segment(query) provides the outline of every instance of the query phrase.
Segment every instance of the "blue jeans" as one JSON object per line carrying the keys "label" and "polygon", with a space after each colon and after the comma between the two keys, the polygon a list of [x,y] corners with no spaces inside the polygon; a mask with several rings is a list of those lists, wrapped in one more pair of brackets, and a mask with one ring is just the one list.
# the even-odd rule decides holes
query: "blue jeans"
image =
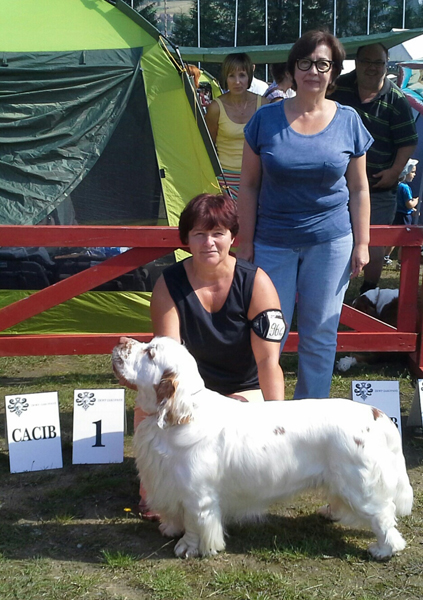
{"label": "blue jeans", "polygon": [[[283,313],[289,328],[291,324],[297,298],[297,321],[299,337],[298,354],[298,378],[294,395],[294,399],[309,398],[324,398],[329,396],[337,343],[337,330],[344,297],[348,285],[351,270],[352,234],[329,242],[307,247],[289,248],[270,247],[259,242],[254,244],[255,256],[255,263],[269,274],[278,292]],[[288,329],[282,341],[281,350],[288,334]]]}

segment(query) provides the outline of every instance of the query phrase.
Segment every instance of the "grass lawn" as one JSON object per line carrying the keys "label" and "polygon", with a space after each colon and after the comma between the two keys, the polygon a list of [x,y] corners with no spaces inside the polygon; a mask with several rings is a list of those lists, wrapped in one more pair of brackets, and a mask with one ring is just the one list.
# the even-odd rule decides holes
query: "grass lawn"
{"label": "grass lawn", "polygon": [[[273,506],[266,521],[260,524],[234,525],[229,528],[226,551],[215,558],[180,560],[173,556],[174,542],[161,537],[156,523],[142,522],[135,512],[138,486],[131,445],[134,392],[126,393],[129,430],[125,438],[125,458],[122,465],[71,465],[71,450],[73,390],[77,388],[117,388],[108,356],[0,358],[0,395],[48,391],[59,391],[64,463],[63,469],[10,475],[7,449],[4,440],[4,405],[0,419],[0,600],[68,600],[85,599],[108,600],[172,600],[181,599],[270,600],[353,599],[357,600],[410,599],[420,600],[423,596],[423,438],[421,429],[407,429],[405,424],[414,393],[415,382],[401,356],[375,364],[362,364],[354,370],[333,376],[332,396],[349,396],[352,379],[398,379],[400,383],[401,408],[404,419],[404,449],[415,496],[414,514],[401,520],[399,526],[409,545],[404,552],[387,563],[376,563],[369,558],[366,549],[373,536],[368,533],[325,522],[315,514],[322,501],[317,494],[310,493],[284,506]],[[287,397],[292,396],[296,378],[297,360],[295,355],[283,354],[282,361],[287,383]],[[386,281],[395,280],[395,270],[385,273]]]}

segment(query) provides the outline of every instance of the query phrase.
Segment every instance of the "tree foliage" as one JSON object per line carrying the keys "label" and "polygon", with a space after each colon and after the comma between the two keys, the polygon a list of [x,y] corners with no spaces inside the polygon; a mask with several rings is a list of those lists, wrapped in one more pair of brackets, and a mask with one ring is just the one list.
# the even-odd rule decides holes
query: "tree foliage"
{"label": "tree foliage", "polygon": [[[200,43],[201,47],[222,47],[234,45],[235,20],[235,0],[200,0],[200,14],[201,20]],[[298,37],[300,0],[268,0],[268,44],[293,43]],[[265,45],[265,0],[238,0],[238,28],[237,45]],[[338,37],[344,37],[367,34],[367,20],[368,0],[337,0],[336,31]],[[370,25],[370,33],[387,32],[394,28],[402,28],[403,0],[371,0]],[[332,32],[334,24],[334,0],[302,0],[302,32],[319,27],[326,27]],[[175,15],[172,38],[175,43],[182,46],[198,46],[197,19],[197,0],[193,0],[189,15]],[[423,27],[423,4],[414,9],[407,7],[406,20],[406,28]]]}
{"label": "tree foliage", "polygon": [[142,16],[157,28],[159,24],[159,21],[157,17],[155,3],[144,0],[134,0],[131,4],[131,0],[124,0],[124,2],[131,6],[132,5],[135,10]]}

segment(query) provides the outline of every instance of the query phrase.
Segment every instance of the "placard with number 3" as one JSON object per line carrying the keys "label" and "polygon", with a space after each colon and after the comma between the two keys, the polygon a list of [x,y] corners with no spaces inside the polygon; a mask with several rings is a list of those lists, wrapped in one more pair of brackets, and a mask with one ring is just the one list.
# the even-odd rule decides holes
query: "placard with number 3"
{"label": "placard with number 3", "polygon": [[74,390],[73,451],[72,463],[77,464],[95,464],[118,463],[123,462],[124,448],[124,424],[125,402],[123,389],[93,389],[89,390]]}
{"label": "placard with number 3", "polygon": [[383,381],[379,380],[371,381],[352,381],[352,399],[357,402],[366,404],[378,408],[387,414],[398,428],[402,436],[401,422],[400,403],[399,382],[397,380],[393,381]]}

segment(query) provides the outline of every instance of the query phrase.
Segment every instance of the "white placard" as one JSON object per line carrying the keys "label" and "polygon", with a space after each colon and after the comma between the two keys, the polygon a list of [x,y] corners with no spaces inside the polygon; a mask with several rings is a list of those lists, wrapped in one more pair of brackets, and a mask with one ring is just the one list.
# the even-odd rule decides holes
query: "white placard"
{"label": "white placard", "polygon": [[410,412],[407,421],[407,426],[416,427],[423,427],[423,404],[422,400],[423,392],[423,380],[419,379],[416,387]]}
{"label": "white placard", "polygon": [[15,473],[63,468],[58,398],[57,392],[46,392],[5,396],[5,401],[9,449],[10,471]]}
{"label": "white placard", "polygon": [[74,390],[73,456],[72,463],[77,464],[102,464],[123,462],[124,432],[124,416],[125,410],[124,389],[92,389],[88,390]]}
{"label": "white placard", "polygon": [[352,381],[352,400],[373,406],[381,410],[388,415],[398,428],[402,436],[401,422],[399,384],[399,381]]}

